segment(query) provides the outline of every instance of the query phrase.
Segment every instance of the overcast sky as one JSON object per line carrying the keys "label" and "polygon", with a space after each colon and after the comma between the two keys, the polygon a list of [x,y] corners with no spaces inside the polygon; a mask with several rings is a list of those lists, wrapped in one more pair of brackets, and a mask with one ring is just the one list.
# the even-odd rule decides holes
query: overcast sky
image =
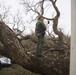
{"label": "overcast sky", "polygon": [[[60,11],[61,15],[60,14],[59,24],[59,28],[62,28],[64,33],[68,33],[67,34],[71,32],[71,0],[58,0],[57,3],[57,5]],[[17,11],[18,9],[22,9],[23,10],[22,6],[19,5],[19,0],[0,0],[0,3],[3,3],[3,1],[6,6],[10,6],[11,9],[11,13],[14,15]],[[48,13],[48,15],[49,15],[49,14]]]}

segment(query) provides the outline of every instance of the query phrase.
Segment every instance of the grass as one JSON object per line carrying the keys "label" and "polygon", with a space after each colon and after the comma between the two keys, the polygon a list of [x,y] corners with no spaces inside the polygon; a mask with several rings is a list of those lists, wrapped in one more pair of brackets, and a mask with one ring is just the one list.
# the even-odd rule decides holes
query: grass
{"label": "grass", "polygon": [[9,68],[2,68],[0,71],[0,75],[39,75],[34,73],[33,73],[25,69],[18,65],[15,64]]}

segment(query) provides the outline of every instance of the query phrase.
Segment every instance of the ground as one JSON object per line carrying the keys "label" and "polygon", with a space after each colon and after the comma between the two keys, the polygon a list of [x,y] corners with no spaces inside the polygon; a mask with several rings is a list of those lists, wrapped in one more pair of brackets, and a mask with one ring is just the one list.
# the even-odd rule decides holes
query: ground
{"label": "ground", "polygon": [[15,64],[10,67],[8,68],[2,68],[0,71],[0,75],[40,75],[38,74],[33,73],[29,71],[28,71],[20,66]]}

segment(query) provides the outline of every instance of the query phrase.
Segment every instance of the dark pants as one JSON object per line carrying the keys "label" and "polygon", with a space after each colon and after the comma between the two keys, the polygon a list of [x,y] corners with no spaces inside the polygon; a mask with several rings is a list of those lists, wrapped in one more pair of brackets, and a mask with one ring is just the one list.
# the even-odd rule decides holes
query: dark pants
{"label": "dark pants", "polygon": [[38,39],[37,47],[36,52],[36,56],[41,56],[42,55],[42,51],[44,43],[44,36],[39,36]]}

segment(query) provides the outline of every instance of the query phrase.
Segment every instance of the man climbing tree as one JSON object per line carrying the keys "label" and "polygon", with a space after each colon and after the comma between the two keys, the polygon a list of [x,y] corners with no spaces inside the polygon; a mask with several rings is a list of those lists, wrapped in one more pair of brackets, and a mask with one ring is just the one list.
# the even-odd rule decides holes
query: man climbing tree
{"label": "man climbing tree", "polygon": [[43,24],[43,19],[45,19],[41,16],[38,17],[38,22],[36,23],[36,27],[35,31],[36,35],[38,38],[38,40],[36,52],[36,56],[42,56],[42,50],[44,43],[44,38],[46,27],[44,23]]}

